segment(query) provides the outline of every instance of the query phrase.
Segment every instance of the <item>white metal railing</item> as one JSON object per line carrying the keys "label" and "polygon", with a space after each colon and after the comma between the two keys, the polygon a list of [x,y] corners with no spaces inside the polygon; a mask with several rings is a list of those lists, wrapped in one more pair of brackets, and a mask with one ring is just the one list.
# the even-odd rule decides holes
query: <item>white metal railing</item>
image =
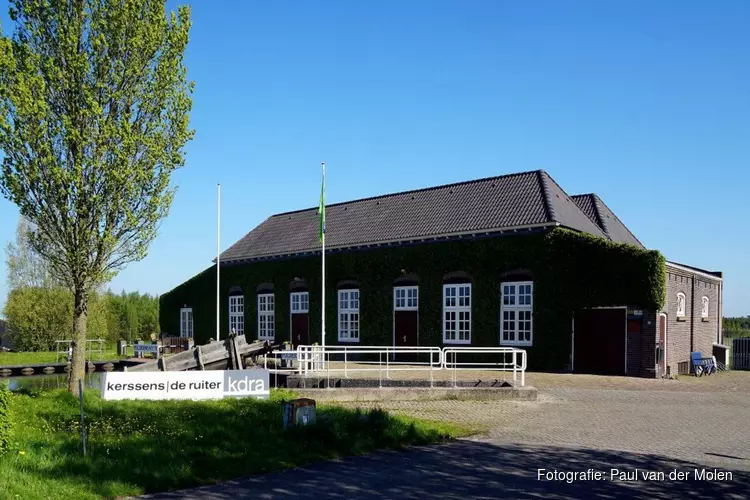
{"label": "white metal railing", "polygon": [[[443,368],[452,371],[452,377],[454,388],[457,384],[457,371],[497,371],[512,372],[514,386],[520,373],[520,387],[525,386],[525,372],[527,365],[526,350],[510,347],[445,347],[443,351]],[[475,361],[476,355],[484,355],[487,360]],[[466,360],[466,355],[473,355],[474,360]]]}
{"label": "white metal railing", "polygon": [[[443,366],[442,350],[438,347],[365,346],[301,346],[297,347],[301,375],[325,372],[330,387],[330,374],[343,374],[346,379],[351,373],[378,372],[381,387],[384,377],[390,380],[392,372],[403,371],[421,371],[430,373],[430,384],[432,388],[434,381],[434,372],[441,370]],[[417,359],[404,359],[404,356],[411,356]]]}
{"label": "white metal railing", "polygon": [[[387,346],[321,346],[298,346],[296,351],[281,351],[279,355],[296,360],[295,372],[304,375],[325,373],[329,383],[331,374],[342,374],[347,379],[351,373],[378,372],[381,388],[383,379],[391,379],[391,372],[406,371],[420,371],[429,373],[430,386],[434,387],[435,372],[444,371],[450,372],[454,387],[457,386],[458,371],[499,371],[512,373],[514,385],[520,380],[520,386],[525,386],[525,373],[527,366],[527,354],[525,350],[511,347],[411,347]],[[404,359],[404,355],[410,355],[418,359]]]}

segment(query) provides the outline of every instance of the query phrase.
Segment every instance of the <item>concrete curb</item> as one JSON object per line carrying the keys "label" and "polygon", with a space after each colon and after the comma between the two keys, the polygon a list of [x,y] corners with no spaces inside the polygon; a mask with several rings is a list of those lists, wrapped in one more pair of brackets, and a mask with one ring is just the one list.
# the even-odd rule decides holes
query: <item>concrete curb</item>
{"label": "concrete curb", "polygon": [[505,387],[499,388],[467,387],[451,388],[423,388],[419,387],[399,388],[390,387],[382,388],[343,388],[321,389],[294,389],[301,397],[310,398],[322,402],[374,402],[397,401],[422,401],[451,399],[456,400],[512,400],[537,401],[537,389],[530,386],[519,388]]}

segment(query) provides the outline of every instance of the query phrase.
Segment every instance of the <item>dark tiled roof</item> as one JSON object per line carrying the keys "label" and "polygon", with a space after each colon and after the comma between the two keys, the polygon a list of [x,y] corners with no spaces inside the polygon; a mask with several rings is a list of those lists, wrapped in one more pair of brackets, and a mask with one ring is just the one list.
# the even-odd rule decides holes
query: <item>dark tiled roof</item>
{"label": "dark tiled roof", "polygon": [[644,248],[642,244],[635,236],[596,194],[589,194],[573,195],[571,198],[589,218],[599,226],[607,235],[612,240],[616,242],[626,243]]}
{"label": "dark tiled roof", "polygon": [[[463,234],[495,232],[506,230],[532,228],[547,225],[558,225],[603,237],[608,237],[578,206],[545,171],[533,171],[483,179],[363,199],[326,206],[326,247],[336,249],[394,242],[400,242]],[[223,262],[273,257],[319,251],[317,207],[271,216],[220,255]]]}

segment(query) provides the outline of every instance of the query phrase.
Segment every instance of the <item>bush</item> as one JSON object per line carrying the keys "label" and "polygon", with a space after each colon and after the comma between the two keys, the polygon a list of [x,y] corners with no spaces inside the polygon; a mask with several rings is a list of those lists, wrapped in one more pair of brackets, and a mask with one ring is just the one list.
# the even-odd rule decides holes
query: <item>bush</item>
{"label": "bush", "polygon": [[9,411],[11,393],[7,386],[3,384],[0,384],[0,455],[7,451],[9,444],[9,438],[11,426]]}

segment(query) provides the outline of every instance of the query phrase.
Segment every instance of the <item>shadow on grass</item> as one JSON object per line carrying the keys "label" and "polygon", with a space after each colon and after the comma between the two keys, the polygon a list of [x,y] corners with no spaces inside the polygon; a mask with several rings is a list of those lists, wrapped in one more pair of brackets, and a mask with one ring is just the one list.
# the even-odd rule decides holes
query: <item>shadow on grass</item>
{"label": "shadow on grass", "polygon": [[[228,482],[223,484],[186,491],[148,495],[149,500],[190,500],[283,499],[328,498],[385,499],[441,499],[496,498],[577,500],[583,498],[624,498],[639,499],[670,498],[693,499],[720,498],[746,498],[750,488],[750,473],[732,470],[732,479],[725,481],[698,481],[694,479],[694,469],[703,470],[703,465],[652,455],[562,447],[513,445],[500,446],[485,442],[457,441],[448,444],[418,448],[403,453],[387,452],[312,465],[301,469]],[[538,481],[538,469],[569,471],[585,471],[591,468],[606,473],[606,481]],[[612,467],[624,471],[664,471],[666,477],[664,481],[640,480],[625,482],[608,480]],[[689,480],[669,480],[668,473],[673,470],[688,472]]]}
{"label": "shadow on grass", "polygon": [[25,399],[21,404],[37,405],[38,411],[26,410],[26,418],[43,419],[51,432],[36,435],[24,444],[30,455],[53,455],[53,460],[27,461],[24,469],[42,478],[63,477],[85,485],[86,490],[108,497],[142,491],[153,492],[213,483],[222,480],[298,466],[321,460],[361,453],[382,448],[393,448],[438,442],[447,438],[446,428],[395,417],[378,410],[367,413],[335,407],[319,408],[317,425],[287,430],[282,429],[282,400],[287,394],[276,395],[271,401],[240,399],[203,402],[106,402],[92,395],[86,398],[85,407],[88,457],[81,457],[80,426],[75,400],[65,393],[37,397],[19,396]]}

